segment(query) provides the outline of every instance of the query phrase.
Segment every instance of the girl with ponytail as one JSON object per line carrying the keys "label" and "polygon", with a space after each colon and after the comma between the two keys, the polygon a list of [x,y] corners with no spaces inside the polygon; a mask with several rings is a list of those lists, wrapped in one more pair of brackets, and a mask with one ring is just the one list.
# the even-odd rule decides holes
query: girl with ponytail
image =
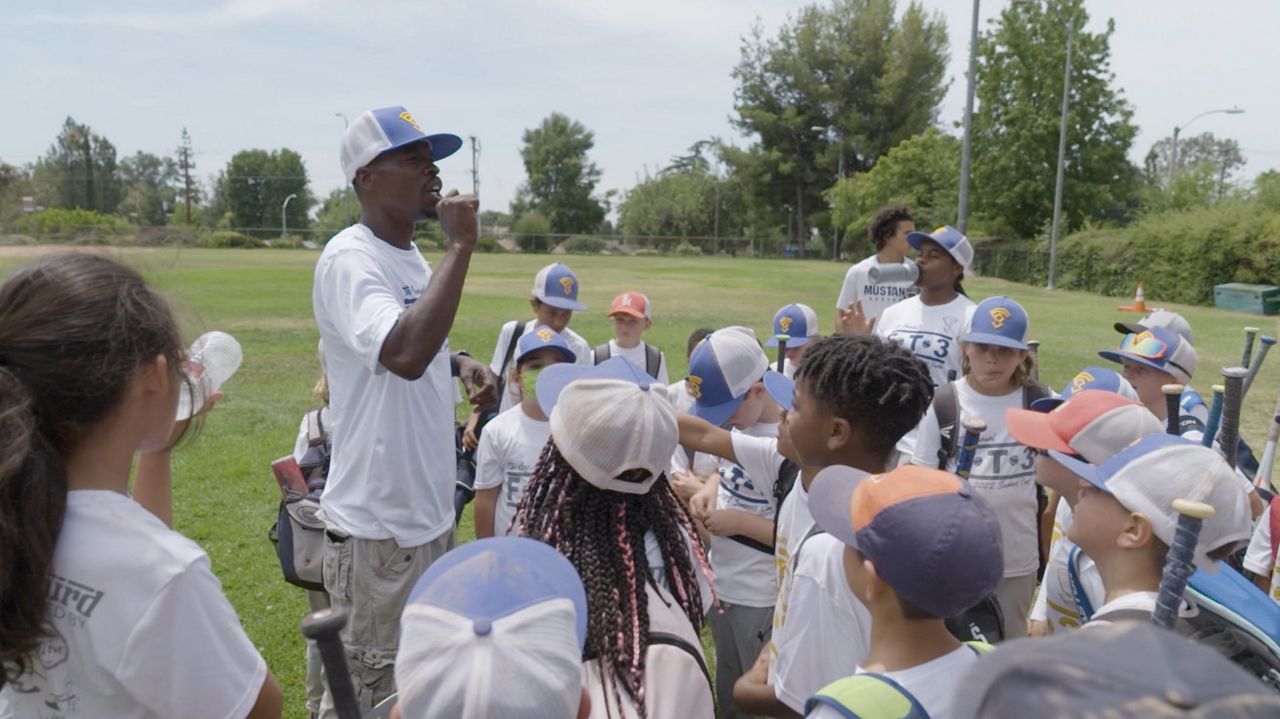
{"label": "girl with ponytail", "polygon": [[[205,551],[167,526],[171,513],[168,452],[181,428],[174,428],[183,354],[176,323],[165,301],[129,268],[100,256],[76,254],[47,257],[21,270],[0,285],[0,685],[9,695],[16,717],[280,717],[280,691],[221,590]],[[137,474],[131,493],[129,478],[137,456]]]}

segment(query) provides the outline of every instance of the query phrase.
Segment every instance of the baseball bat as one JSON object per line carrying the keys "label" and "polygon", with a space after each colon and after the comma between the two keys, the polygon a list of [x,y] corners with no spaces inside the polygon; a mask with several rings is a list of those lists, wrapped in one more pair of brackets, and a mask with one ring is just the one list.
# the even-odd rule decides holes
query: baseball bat
{"label": "baseball bat", "polygon": [[968,479],[970,475],[980,437],[987,428],[985,421],[978,417],[965,417],[962,422],[964,429],[964,435],[957,458],[957,465],[956,474],[964,479]]}
{"label": "baseball bat", "polygon": [[1280,443],[1280,401],[1278,401],[1273,415],[1273,421],[1269,430],[1268,437],[1260,464],[1257,480],[1257,485],[1265,488],[1270,491],[1274,491],[1274,487],[1271,482],[1272,471],[1278,443]]}
{"label": "baseball bat", "polygon": [[1237,449],[1239,437],[1239,424],[1243,395],[1243,383],[1247,370],[1241,367],[1228,367],[1221,370],[1224,381],[1224,398],[1219,437],[1219,445],[1228,464],[1234,469],[1237,463]]}
{"label": "baseball bat", "polygon": [[1254,344],[1259,328],[1255,327],[1244,327],[1245,338],[1240,366],[1247,368],[1249,367]]}
{"label": "baseball bat", "polygon": [[1166,425],[1168,434],[1180,435],[1180,398],[1185,386],[1178,384],[1167,384],[1160,387],[1166,399]]}
{"label": "baseball bat", "polygon": [[354,688],[351,679],[340,634],[347,621],[346,613],[339,607],[331,607],[313,612],[302,619],[300,626],[301,633],[307,638],[316,642],[322,661],[337,715],[341,719],[360,719],[360,712]]}
{"label": "baseball bat", "polygon": [[1038,382],[1038,352],[1041,342],[1036,340],[1030,340],[1027,343],[1033,361],[1031,366],[1030,379],[1034,382]]}
{"label": "baseball bat", "polygon": [[1257,352],[1253,357],[1251,362],[1248,366],[1248,373],[1244,381],[1242,400],[1246,397],[1252,384],[1272,346],[1277,342],[1276,338],[1264,335],[1260,339],[1260,344]]}
{"label": "baseball bat", "polygon": [[1222,385],[1214,384],[1212,388],[1214,395],[1209,411],[1202,441],[1202,445],[1206,447],[1211,447],[1219,429],[1223,406],[1223,396],[1225,389]]}
{"label": "baseball bat", "polygon": [[776,334],[775,338],[778,344],[777,359],[777,372],[785,374],[786,348],[791,336],[787,334]]}
{"label": "baseball bat", "polygon": [[1156,605],[1152,618],[1153,624],[1166,629],[1173,628],[1187,583],[1194,570],[1195,549],[1204,520],[1214,516],[1214,508],[1207,504],[1176,498],[1171,505],[1179,515],[1174,537],[1166,558],[1159,587]]}

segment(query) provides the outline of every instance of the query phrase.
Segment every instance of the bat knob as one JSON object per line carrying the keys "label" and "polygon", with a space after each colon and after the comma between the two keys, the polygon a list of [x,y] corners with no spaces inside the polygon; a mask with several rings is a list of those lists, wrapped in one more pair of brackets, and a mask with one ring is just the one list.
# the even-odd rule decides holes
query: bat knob
{"label": "bat knob", "polygon": [[300,625],[300,632],[308,639],[318,639],[325,636],[338,634],[348,621],[345,612],[338,606],[318,610],[304,617]]}
{"label": "bat knob", "polygon": [[1180,498],[1172,501],[1172,508],[1180,514],[1203,520],[1213,517],[1215,513],[1215,509],[1211,505],[1204,503]]}
{"label": "bat knob", "polygon": [[1225,393],[1225,387],[1219,384],[1215,384],[1211,386],[1211,390],[1215,393]]}
{"label": "bat knob", "polygon": [[1257,327],[1248,326],[1243,328],[1245,332],[1251,334],[1256,334],[1261,330]]}
{"label": "bat knob", "polygon": [[1226,367],[1222,368],[1221,373],[1224,378],[1229,379],[1235,378],[1242,379],[1247,376],[1248,370],[1243,367],[1236,366],[1234,367]]}
{"label": "bat knob", "polygon": [[966,431],[972,431],[980,434],[987,430],[987,424],[982,418],[974,416],[964,417],[962,421],[962,424]]}
{"label": "bat knob", "polygon": [[1185,388],[1183,384],[1166,384],[1161,387],[1162,392],[1166,395],[1173,396],[1181,396]]}
{"label": "bat knob", "polygon": [[780,343],[785,343],[790,341],[791,336],[787,334],[776,334],[775,339]]}
{"label": "bat knob", "polygon": [[1273,345],[1277,343],[1277,339],[1272,336],[1263,336],[1259,339],[1263,345]]}

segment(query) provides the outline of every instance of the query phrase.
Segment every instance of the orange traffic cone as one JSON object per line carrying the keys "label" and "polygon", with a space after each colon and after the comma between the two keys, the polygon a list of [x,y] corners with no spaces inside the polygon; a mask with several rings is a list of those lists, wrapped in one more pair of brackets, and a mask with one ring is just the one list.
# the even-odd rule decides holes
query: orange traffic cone
{"label": "orange traffic cone", "polygon": [[1137,286],[1134,303],[1131,305],[1115,307],[1117,311],[1147,314],[1154,310],[1146,305],[1144,295],[1143,285],[1140,281]]}

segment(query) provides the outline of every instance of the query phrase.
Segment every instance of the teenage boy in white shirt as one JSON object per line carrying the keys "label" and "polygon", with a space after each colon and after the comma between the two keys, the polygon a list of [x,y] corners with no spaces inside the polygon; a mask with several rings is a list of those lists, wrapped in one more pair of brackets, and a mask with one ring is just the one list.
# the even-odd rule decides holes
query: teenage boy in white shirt
{"label": "teenage boy in white shirt", "polygon": [[910,248],[906,237],[917,229],[907,206],[896,205],[881,208],[869,224],[868,234],[876,252],[854,265],[847,271],[836,306],[835,329],[836,333],[848,333],[852,330],[847,325],[855,311],[860,311],[867,320],[877,319],[886,308],[912,295],[914,291],[914,283],[909,280],[878,283],[872,282],[869,275],[872,269],[900,265],[914,266],[914,262],[906,256]]}

